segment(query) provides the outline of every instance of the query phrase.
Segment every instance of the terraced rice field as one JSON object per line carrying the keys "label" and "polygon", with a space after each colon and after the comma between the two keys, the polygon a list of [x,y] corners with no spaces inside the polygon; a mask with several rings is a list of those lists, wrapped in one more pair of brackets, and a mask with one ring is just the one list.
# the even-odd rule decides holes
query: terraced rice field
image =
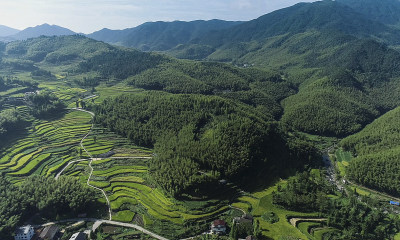
{"label": "terraced rice field", "polygon": [[66,113],[63,118],[46,121],[43,120],[34,122],[32,128],[28,130],[28,135],[10,144],[10,146],[5,147],[6,150],[1,152],[0,157],[0,171],[5,172],[7,176],[12,177],[16,182],[19,178],[35,174],[50,176],[53,175],[69,161],[77,156],[77,151],[80,140],[90,129],[91,125],[91,119],[89,115],[84,113],[74,111]]}
{"label": "terraced rice field", "polygon": [[146,163],[147,159],[139,158],[134,159],[112,159],[97,161],[92,164],[94,169],[90,184],[103,189],[109,196],[114,220],[129,222],[132,221],[132,216],[125,212],[130,210],[139,214],[142,219],[146,219],[145,224],[150,225],[155,221],[166,221],[181,225],[186,221],[193,220],[204,220],[209,219],[229,208],[227,206],[213,209],[208,212],[188,210],[185,205],[177,201],[167,197],[159,190],[151,185],[147,180],[148,170]]}

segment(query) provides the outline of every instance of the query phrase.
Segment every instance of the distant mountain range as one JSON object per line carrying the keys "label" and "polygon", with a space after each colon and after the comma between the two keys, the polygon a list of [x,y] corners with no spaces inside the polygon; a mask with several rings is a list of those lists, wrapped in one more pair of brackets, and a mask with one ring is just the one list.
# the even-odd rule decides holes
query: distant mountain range
{"label": "distant mountain range", "polygon": [[19,40],[25,40],[29,38],[33,38],[41,36],[55,36],[68,35],[72,35],[76,34],[76,33],[66,28],[61,27],[56,25],[43,24],[34,27],[30,27],[25,29],[21,31],[11,28],[4,26],[0,26],[0,40],[8,42],[10,41]]}
{"label": "distant mountain range", "polygon": [[3,37],[13,35],[19,32],[19,30],[12,28],[2,25],[0,25],[0,37]]}
{"label": "distant mountain range", "polygon": [[137,48],[146,51],[164,51],[172,48],[180,44],[188,43],[189,42],[202,37],[211,31],[216,31],[226,29],[238,25],[243,22],[236,22],[217,20],[204,21],[199,20],[197,21],[185,22],[181,21],[167,22],[148,22],[134,28],[130,28],[122,30],[115,30],[103,29],[88,35],[87,36],[96,40],[104,41],[104,42]]}
{"label": "distant mountain range", "polygon": [[[143,51],[166,51],[177,58],[204,59],[219,50],[229,48],[234,44],[255,41],[259,42],[269,38],[285,34],[295,34],[312,30],[321,31],[334,31],[363,38],[372,38],[393,46],[400,45],[400,0],[340,0],[334,1],[326,0],[312,3],[300,3],[290,7],[278,10],[247,22],[215,20],[204,21],[200,20],[188,22],[179,21],[169,22],[148,22],[136,27],[119,30],[104,29],[85,35],[93,39],[117,45],[136,48]],[[40,36],[53,36],[78,34],[68,29],[54,25],[45,24],[25,29],[21,31],[0,25],[0,40],[6,41],[23,40]]]}

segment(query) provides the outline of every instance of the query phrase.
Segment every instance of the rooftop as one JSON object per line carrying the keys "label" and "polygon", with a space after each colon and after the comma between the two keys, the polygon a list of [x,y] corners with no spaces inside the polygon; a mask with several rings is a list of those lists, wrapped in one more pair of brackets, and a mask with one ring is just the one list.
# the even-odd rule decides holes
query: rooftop
{"label": "rooftop", "polygon": [[215,220],[213,223],[214,226],[220,226],[218,225],[225,226],[226,224],[227,223],[223,220]]}
{"label": "rooftop", "polygon": [[85,240],[86,238],[85,239],[85,234],[81,232],[76,232],[78,233],[74,233],[71,237],[70,240]]}
{"label": "rooftop", "polygon": [[28,234],[29,230],[33,227],[31,225],[27,225],[25,226],[24,226],[17,228],[15,233],[18,234]]}
{"label": "rooftop", "polygon": [[40,238],[44,239],[45,238],[53,239],[55,235],[56,235],[59,230],[58,226],[52,225],[50,226],[45,227],[43,231],[41,232],[40,237]]}

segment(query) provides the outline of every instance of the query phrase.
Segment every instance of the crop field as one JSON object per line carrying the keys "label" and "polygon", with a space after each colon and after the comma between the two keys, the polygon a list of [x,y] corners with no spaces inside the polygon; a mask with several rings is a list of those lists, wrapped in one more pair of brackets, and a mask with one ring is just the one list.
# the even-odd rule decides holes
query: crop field
{"label": "crop field", "polygon": [[11,176],[15,182],[20,178],[34,174],[50,176],[53,175],[69,161],[73,159],[77,156],[77,150],[79,146],[80,139],[90,130],[91,124],[91,117],[85,113],[75,111],[67,113],[60,119],[46,120],[42,120],[34,122],[32,127],[28,130],[28,135],[17,140],[4,148],[0,155],[0,171],[5,172],[7,176]]}
{"label": "crop field", "polygon": [[217,207],[204,212],[197,210],[190,210],[182,203],[168,197],[155,187],[148,181],[148,169],[146,163],[147,159],[139,158],[103,160],[94,162],[92,166],[94,169],[90,184],[103,189],[109,194],[109,198],[113,214],[113,219],[126,222],[132,221],[132,215],[125,213],[128,211],[139,214],[141,219],[147,219],[147,225],[157,221],[165,221],[181,225],[186,221],[199,220],[206,220],[211,218],[228,209],[228,207]]}
{"label": "crop field", "polygon": [[339,171],[341,176],[345,176],[346,174],[346,168],[349,164],[352,158],[352,156],[350,152],[346,152],[340,149],[336,151],[335,155],[337,167]]}

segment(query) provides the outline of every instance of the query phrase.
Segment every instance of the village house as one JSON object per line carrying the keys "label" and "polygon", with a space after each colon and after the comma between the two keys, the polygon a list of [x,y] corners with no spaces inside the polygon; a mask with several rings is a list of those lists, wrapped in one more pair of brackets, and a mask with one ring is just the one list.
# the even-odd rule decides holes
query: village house
{"label": "village house", "polygon": [[211,225],[211,232],[214,234],[225,234],[226,232],[226,222],[223,220],[215,220]]}
{"label": "village house", "polygon": [[33,237],[34,233],[35,235],[33,227],[30,225],[26,225],[28,226],[23,226],[16,229],[14,239],[17,240],[29,240]]}

